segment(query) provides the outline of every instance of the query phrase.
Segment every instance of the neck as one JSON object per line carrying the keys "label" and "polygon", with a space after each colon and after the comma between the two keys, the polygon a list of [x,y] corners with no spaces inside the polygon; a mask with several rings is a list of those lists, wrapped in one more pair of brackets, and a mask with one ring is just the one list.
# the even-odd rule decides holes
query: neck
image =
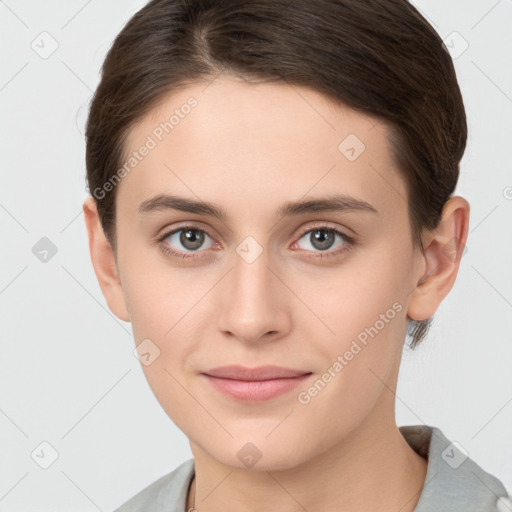
{"label": "neck", "polygon": [[261,510],[279,509],[285,512],[295,512],[305,510],[319,510],[345,512],[356,510],[361,512],[379,510],[383,512],[413,512],[416,506],[424,484],[428,463],[408,445],[394,422],[386,424],[372,422],[373,428],[361,425],[338,445],[297,467],[273,472],[262,471],[258,472],[237,469],[214,462],[198,445],[193,445],[195,465],[195,476],[189,490],[187,510],[199,508],[202,512],[220,512],[235,506],[241,512],[255,512]]}

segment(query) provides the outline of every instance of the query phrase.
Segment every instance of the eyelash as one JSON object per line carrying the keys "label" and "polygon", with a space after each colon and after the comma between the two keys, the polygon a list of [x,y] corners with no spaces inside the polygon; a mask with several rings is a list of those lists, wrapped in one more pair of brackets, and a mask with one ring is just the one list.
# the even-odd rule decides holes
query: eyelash
{"label": "eyelash", "polygon": [[[321,251],[317,254],[313,256],[307,256],[308,258],[315,259],[320,258],[320,259],[336,257],[351,250],[356,244],[355,238],[335,228],[324,225],[320,225],[307,229],[301,233],[298,239],[299,240],[307,234],[311,232],[320,230],[334,233],[340,236],[344,239],[345,245],[340,249],[335,250],[331,252]],[[177,232],[188,230],[192,230],[204,233],[209,236],[213,241],[214,237],[209,234],[209,232],[190,223],[189,225],[185,225],[167,232],[156,239],[161,249],[164,253],[176,258],[185,259],[195,259],[203,257],[193,253],[186,253],[172,249],[168,244],[164,243],[165,239]]]}

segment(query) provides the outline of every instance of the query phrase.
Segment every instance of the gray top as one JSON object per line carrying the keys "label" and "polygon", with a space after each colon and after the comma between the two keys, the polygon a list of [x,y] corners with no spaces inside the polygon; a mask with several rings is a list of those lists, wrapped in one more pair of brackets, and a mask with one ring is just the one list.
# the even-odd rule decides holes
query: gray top
{"label": "gray top", "polygon": [[[464,453],[464,449],[456,443],[451,443],[438,428],[424,425],[398,427],[408,443],[417,453],[428,461],[426,477],[415,512],[512,512],[512,503],[503,484],[495,477],[486,472]],[[184,462],[173,471],[160,478],[142,490],[113,512],[185,512],[188,490],[194,474],[194,458]]]}

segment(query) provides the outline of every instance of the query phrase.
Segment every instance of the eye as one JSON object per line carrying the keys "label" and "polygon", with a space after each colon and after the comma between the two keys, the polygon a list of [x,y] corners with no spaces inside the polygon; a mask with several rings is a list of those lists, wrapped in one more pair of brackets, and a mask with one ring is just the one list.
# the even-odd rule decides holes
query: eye
{"label": "eye", "polygon": [[[215,244],[210,236],[205,231],[193,226],[181,226],[181,227],[166,233],[159,238],[160,245],[163,251],[176,257],[187,258],[194,258],[199,257],[192,253],[199,252],[198,251],[203,245],[207,237],[213,242],[210,247]],[[192,254],[188,253],[189,250]],[[207,249],[207,247],[202,249]]]}
{"label": "eye", "polygon": [[[188,259],[192,259],[201,257],[201,252],[216,245],[218,245],[207,232],[193,225],[185,225],[167,232],[158,238],[158,242],[163,252],[176,258]],[[335,228],[323,225],[304,231],[299,240],[294,243],[292,247],[298,247],[314,254],[306,256],[312,258],[323,258],[339,256],[352,248],[356,242],[354,238]],[[211,243],[207,247],[203,247],[206,239],[210,239]],[[305,247],[299,247],[299,241],[305,239]]]}
{"label": "eye", "polygon": [[[336,256],[349,250],[355,243],[355,239],[339,230],[328,226],[318,226],[313,229],[310,229],[302,234],[300,239],[293,246],[297,246],[299,241],[303,239],[306,241],[305,246],[305,250],[314,252],[318,252],[321,254],[316,254],[310,257],[327,257]],[[338,243],[335,242],[338,237]]]}

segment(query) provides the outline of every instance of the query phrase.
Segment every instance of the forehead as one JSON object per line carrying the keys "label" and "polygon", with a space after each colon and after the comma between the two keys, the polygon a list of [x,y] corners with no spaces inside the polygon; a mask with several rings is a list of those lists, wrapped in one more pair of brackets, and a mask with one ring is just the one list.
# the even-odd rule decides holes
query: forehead
{"label": "forehead", "polygon": [[[309,88],[281,83],[249,83],[237,78],[219,77],[212,82],[197,83],[168,94],[129,132],[125,145],[125,164],[130,159],[133,165],[119,184],[118,199],[136,205],[156,193],[170,193],[202,198],[229,206],[264,208],[279,204],[287,200],[336,192],[348,194],[369,202],[386,215],[406,210],[406,190],[391,153],[388,126],[377,119],[351,109]],[[133,152],[139,153],[138,158],[132,157]],[[145,146],[151,149],[139,151]]]}

